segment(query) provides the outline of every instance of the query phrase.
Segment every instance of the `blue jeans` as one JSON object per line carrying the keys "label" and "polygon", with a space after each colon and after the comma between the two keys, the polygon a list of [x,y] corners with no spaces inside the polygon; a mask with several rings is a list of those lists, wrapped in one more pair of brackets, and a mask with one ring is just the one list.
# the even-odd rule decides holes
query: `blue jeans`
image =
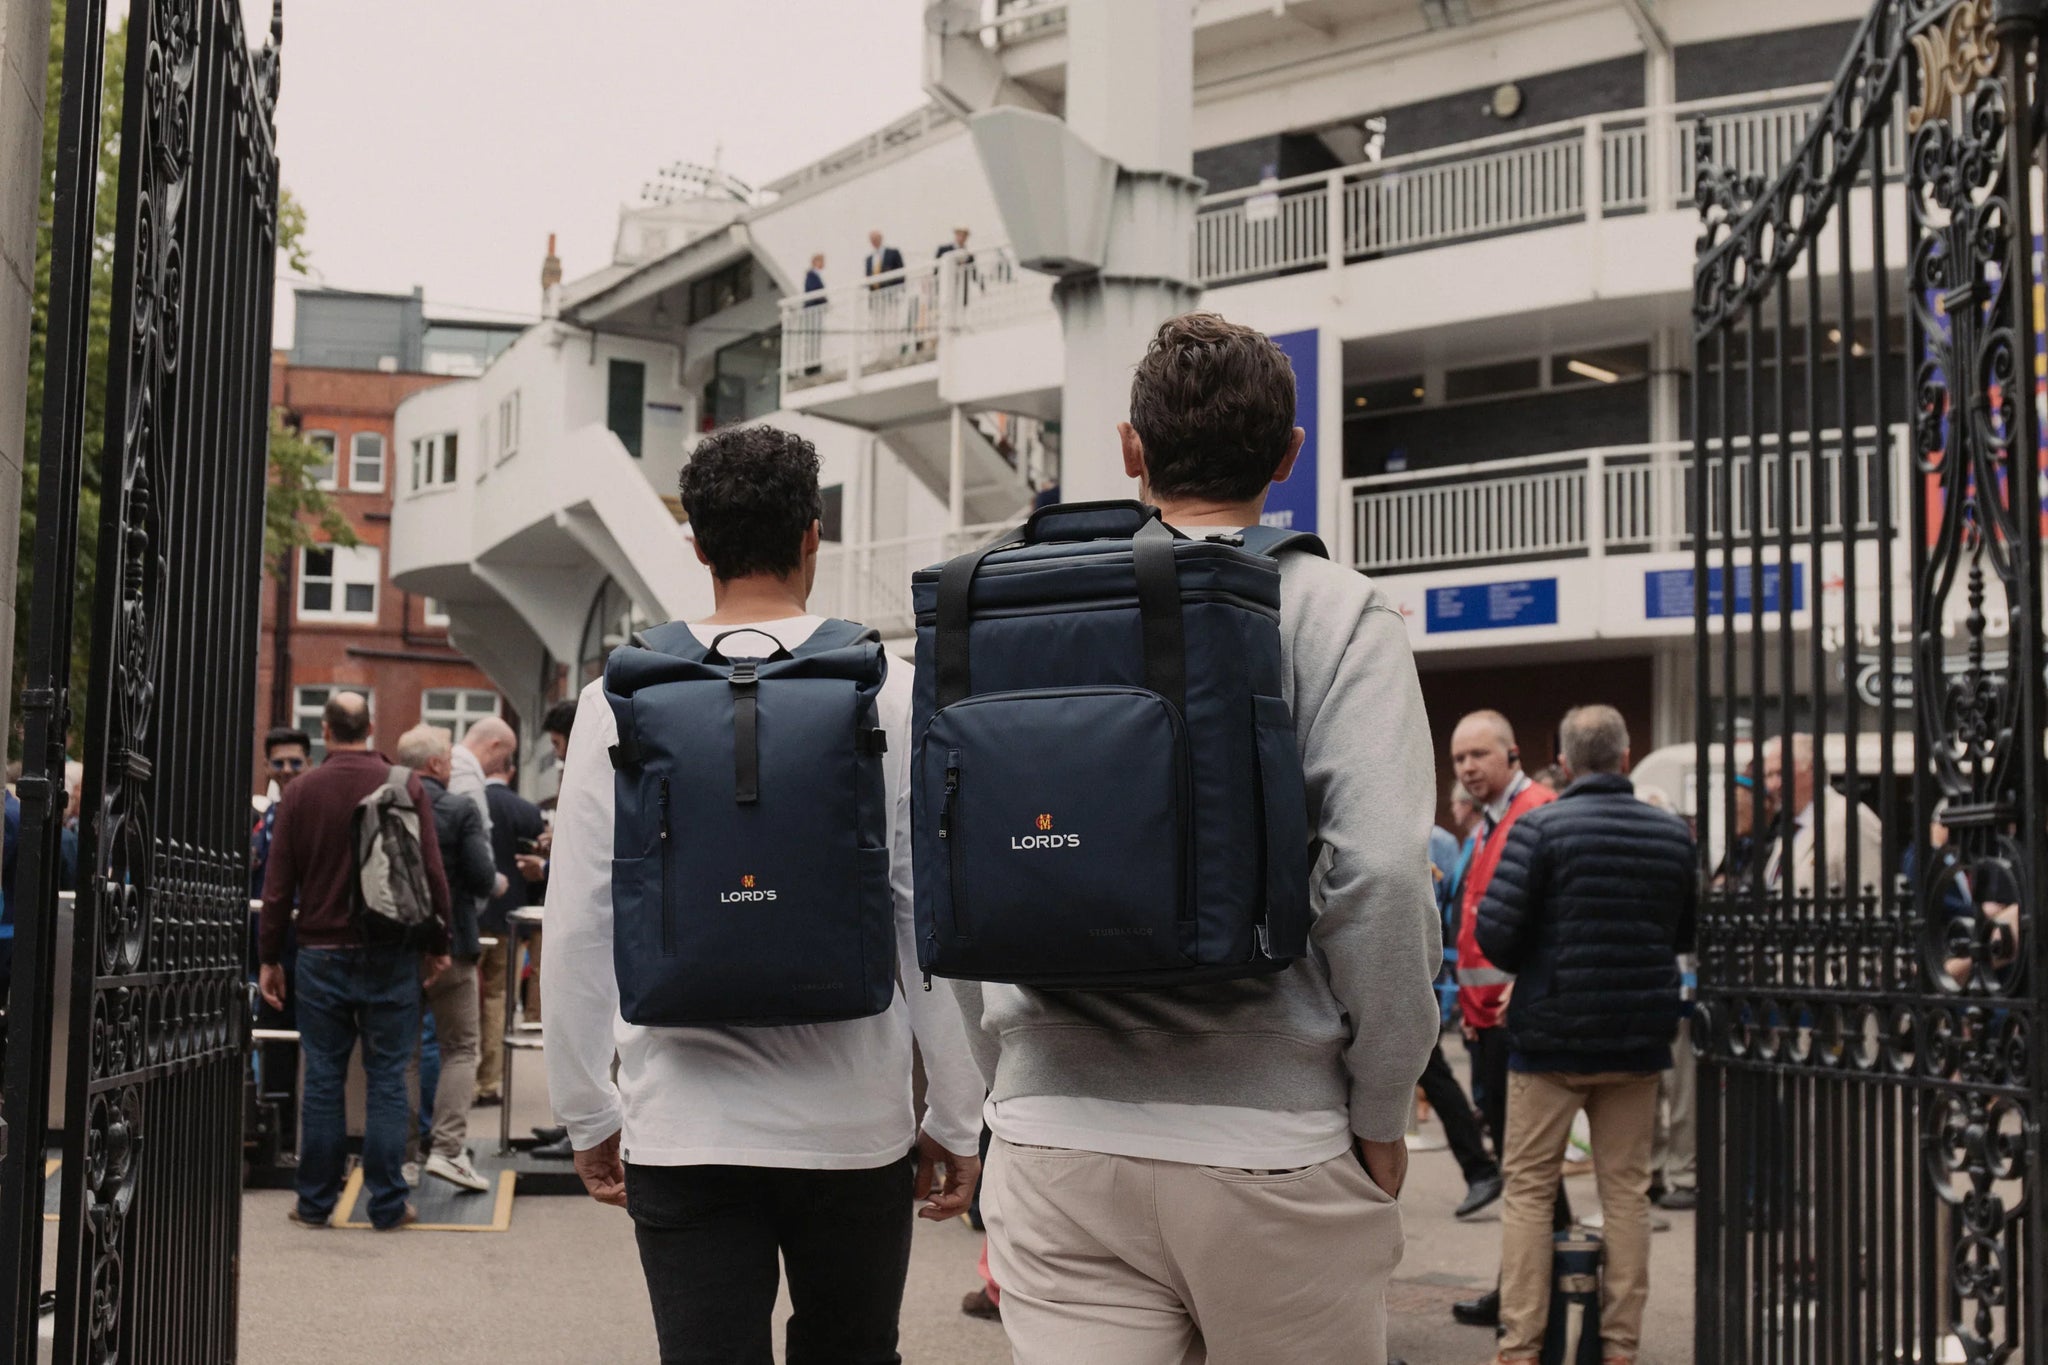
{"label": "blue jeans", "polygon": [[314,1222],[330,1218],[343,1184],[347,1155],[344,1091],[348,1059],[360,1037],[367,1090],[362,1162],[372,1224],[382,1228],[396,1224],[403,1214],[409,1192],[402,1175],[408,1111],[406,1073],[416,1040],[420,1010],[420,960],[416,952],[393,948],[359,949],[300,949],[296,965],[297,1016],[306,1068],[297,1184],[299,1217]]}

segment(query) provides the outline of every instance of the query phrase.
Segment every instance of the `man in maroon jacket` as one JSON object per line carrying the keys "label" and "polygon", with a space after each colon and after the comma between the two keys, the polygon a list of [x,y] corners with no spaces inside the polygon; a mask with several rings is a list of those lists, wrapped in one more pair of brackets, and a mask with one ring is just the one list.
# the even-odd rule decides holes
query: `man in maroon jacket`
{"label": "man in maroon jacket", "polygon": [[[260,926],[260,984],[265,1001],[281,1009],[288,989],[281,961],[286,928],[296,901],[298,956],[292,985],[305,1064],[296,1206],[288,1216],[303,1227],[327,1227],[342,1185],[347,1155],[344,1090],[348,1059],[360,1036],[368,1089],[362,1158],[371,1222],[382,1231],[417,1221],[403,1176],[408,1104],[405,1074],[418,1034],[422,978],[430,982],[449,966],[450,901],[437,838],[423,837],[419,842],[435,913],[424,942],[397,944],[368,941],[355,909],[356,865],[351,831],[356,805],[386,782],[393,763],[369,747],[370,714],[362,695],[341,691],[328,702],[322,717],[327,756],[319,768],[290,784],[280,799],[266,875]],[[416,774],[406,782],[409,796],[431,831],[431,808]]]}

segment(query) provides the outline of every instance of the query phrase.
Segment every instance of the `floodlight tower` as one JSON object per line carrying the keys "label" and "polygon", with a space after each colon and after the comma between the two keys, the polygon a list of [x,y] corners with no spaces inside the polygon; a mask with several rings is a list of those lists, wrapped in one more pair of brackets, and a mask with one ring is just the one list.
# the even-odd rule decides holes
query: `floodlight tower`
{"label": "floodlight tower", "polygon": [[1192,273],[1192,237],[1202,183],[1191,175],[1192,0],[1071,0],[1067,7],[1065,121],[1032,109],[1001,103],[1005,86],[985,45],[952,28],[966,7],[942,0],[928,7],[927,90],[967,119],[1014,252],[1024,267],[1053,275],[1065,350],[1061,437],[1061,499],[1070,502],[1133,495],[1118,455],[1114,425],[1126,418],[1131,371],[1160,322],[1195,305],[1201,291]]}

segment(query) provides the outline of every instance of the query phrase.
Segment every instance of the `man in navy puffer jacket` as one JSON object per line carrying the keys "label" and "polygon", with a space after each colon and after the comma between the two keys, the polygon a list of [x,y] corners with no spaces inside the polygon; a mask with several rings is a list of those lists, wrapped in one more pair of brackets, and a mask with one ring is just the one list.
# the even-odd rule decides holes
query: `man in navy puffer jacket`
{"label": "man in navy puffer jacket", "polygon": [[1479,910],[1478,943],[1495,965],[1517,975],[1506,1021],[1511,1041],[1505,1176],[1501,1362],[1538,1359],[1549,1306],[1554,1195],[1573,1120],[1580,1108],[1587,1110],[1607,1247],[1601,1321],[1604,1363],[1627,1365],[1635,1359],[1648,1289],[1650,1163],[1659,1072],[1669,1066],[1680,1001],[1677,953],[1691,950],[1698,877],[1693,839],[1681,818],[1639,801],[1628,776],[1629,738],[1621,715],[1609,706],[1585,706],[1568,713],[1561,726],[1562,760],[1573,781],[1557,801],[1526,814],[1511,832],[1498,870]]}

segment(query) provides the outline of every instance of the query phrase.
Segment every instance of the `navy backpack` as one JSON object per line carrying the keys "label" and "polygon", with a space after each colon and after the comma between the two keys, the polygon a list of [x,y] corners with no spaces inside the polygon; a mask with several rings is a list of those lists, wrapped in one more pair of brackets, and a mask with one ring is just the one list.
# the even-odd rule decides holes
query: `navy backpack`
{"label": "navy backpack", "polygon": [[1168,986],[1278,971],[1307,951],[1310,858],[1303,779],[1292,718],[1282,696],[1279,552],[1325,553],[1315,537],[1263,528],[1198,540],[1180,535],[1135,501],[1044,507],[1013,535],[914,576],[918,660],[912,800],[920,967],[935,976],[1072,988]]}
{"label": "navy backpack", "polygon": [[887,744],[875,707],[888,664],[876,633],[852,622],[827,621],[793,651],[754,627],[726,631],[707,649],[682,622],[649,629],[609,656],[603,689],[617,722],[613,883],[614,953],[622,1016],[632,1024],[658,1026],[797,1024],[868,1017],[888,1008],[896,985],[896,943],[882,756]]}

